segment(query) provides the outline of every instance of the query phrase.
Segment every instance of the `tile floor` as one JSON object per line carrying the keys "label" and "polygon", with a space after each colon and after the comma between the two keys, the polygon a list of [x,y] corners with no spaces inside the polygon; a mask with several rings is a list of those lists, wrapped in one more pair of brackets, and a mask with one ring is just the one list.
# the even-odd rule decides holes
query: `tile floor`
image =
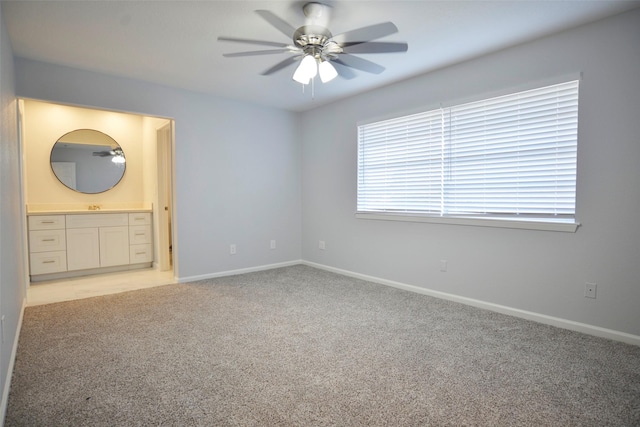
{"label": "tile floor", "polygon": [[51,281],[35,282],[30,285],[27,291],[27,306],[33,306],[92,297],[176,283],[172,270],[162,272],[152,269],[144,269],[113,273]]}

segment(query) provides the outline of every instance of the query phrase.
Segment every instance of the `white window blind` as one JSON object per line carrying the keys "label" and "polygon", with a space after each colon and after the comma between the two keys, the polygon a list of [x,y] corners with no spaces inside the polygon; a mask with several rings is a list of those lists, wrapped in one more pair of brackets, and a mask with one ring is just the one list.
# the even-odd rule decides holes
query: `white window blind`
{"label": "white window blind", "polygon": [[565,83],[432,111],[358,126],[358,181],[357,212],[383,212],[448,216],[480,216],[554,218],[574,218],[575,209],[578,94],[578,81]]}
{"label": "white window blind", "polygon": [[443,174],[442,147],[443,130],[441,111],[432,111],[371,124],[359,128],[358,211],[416,212],[440,213],[442,207],[442,178]]}

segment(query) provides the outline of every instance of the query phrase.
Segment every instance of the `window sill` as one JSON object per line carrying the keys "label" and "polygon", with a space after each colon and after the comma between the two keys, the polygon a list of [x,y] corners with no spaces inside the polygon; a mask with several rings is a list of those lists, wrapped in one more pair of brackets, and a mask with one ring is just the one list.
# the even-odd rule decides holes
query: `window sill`
{"label": "window sill", "polygon": [[385,213],[356,213],[355,217],[359,219],[376,220],[435,223],[440,224],[490,227],[518,229],[569,232],[574,233],[581,224],[571,220],[557,220],[542,218],[537,220],[531,219],[492,218],[470,217],[446,217],[422,215],[412,215]]}

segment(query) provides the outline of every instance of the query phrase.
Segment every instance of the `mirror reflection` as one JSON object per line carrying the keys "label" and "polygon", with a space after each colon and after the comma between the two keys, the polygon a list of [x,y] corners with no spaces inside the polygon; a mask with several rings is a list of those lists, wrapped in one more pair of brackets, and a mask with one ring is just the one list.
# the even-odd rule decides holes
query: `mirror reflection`
{"label": "mirror reflection", "polygon": [[78,129],[64,135],[56,141],[52,149],[50,159],[52,170],[60,182],[69,188],[82,193],[92,194],[104,192],[114,187],[124,176],[126,161],[124,152],[118,143],[108,135],[100,131],[89,129]]}

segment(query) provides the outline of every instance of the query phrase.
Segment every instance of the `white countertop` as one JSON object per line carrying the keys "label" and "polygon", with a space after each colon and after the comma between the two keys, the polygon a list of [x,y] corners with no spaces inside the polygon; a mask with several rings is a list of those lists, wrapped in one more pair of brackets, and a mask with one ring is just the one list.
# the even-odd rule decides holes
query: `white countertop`
{"label": "white countertop", "polygon": [[139,209],[110,209],[88,210],[89,209],[81,210],[77,209],[69,210],[48,210],[28,211],[26,215],[52,215],[85,214],[92,214],[125,213],[135,213],[146,212],[151,213],[153,209],[145,209],[141,208]]}

